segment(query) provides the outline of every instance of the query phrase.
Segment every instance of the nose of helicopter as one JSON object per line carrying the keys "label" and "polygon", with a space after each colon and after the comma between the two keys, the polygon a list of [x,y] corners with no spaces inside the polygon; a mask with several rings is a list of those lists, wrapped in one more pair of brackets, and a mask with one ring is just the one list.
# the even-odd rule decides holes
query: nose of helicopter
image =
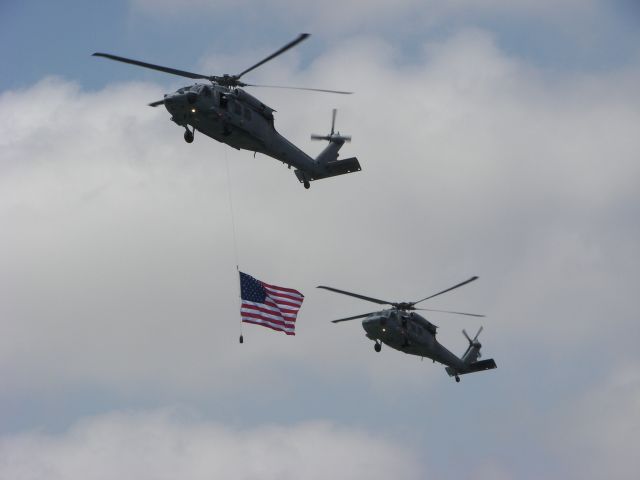
{"label": "nose of helicopter", "polygon": [[362,325],[364,329],[368,334],[373,335],[378,335],[383,327],[381,324],[381,317],[367,317],[362,321]]}
{"label": "nose of helicopter", "polygon": [[164,104],[168,111],[172,113],[177,112],[182,102],[180,98],[183,95],[176,93],[169,94],[164,94]]}
{"label": "nose of helicopter", "polygon": [[198,95],[194,92],[177,92],[164,95],[164,104],[168,111],[173,114],[184,113],[189,109],[193,109],[198,97]]}

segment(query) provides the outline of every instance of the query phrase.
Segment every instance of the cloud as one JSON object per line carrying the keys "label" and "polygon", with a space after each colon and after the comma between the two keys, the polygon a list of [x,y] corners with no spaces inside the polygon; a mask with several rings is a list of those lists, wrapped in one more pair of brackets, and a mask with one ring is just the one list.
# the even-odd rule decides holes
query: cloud
{"label": "cloud", "polygon": [[[470,31],[427,47],[422,63],[397,70],[390,47],[365,39],[319,58],[307,71],[292,70],[264,76],[264,81],[339,86],[348,57],[361,59],[347,79],[359,89],[354,99],[339,99],[338,128],[355,136],[344,155],[358,154],[364,167],[363,173],[317,183],[309,192],[302,191],[291,173],[264,156],[253,160],[244,152],[232,152],[201,136],[192,147],[181,143],[179,129],[169,123],[165,111],[144,108],[144,103],[161,95],[157,85],[120,85],[93,94],[61,80],[48,80],[21,92],[4,92],[0,105],[3,113],[3,220],[8,227],[3,252],[5,295],[15,295],[3,307],[12,327],[3,349],[4,364],[35,368],[47,357],[85,356],[93,360],[60,362],[65,375],[95,377],[94,367],[114,379],[151,375],[166,378],[167,371],[210,362],[206,338],[234,338],[235,323],[210,318],[235,319],[233,259],[224,157],[231,162],[241,261],[258,276],[265,271],[269,280],[312,287],[321,282],[394,298],[419,297],[480,269],[509,277],[516,290],[528,284],[543,298],[548,290],[530,282],[559,276],[567,269],[549,255],[576,256],[577,276],[601,278],[593,289],[612,281],[604,255],[614,262],[622,252],[632,263],[638,248],[624,239],[637,235],[627,211],[636,191],[638,143],[631,131],[638,117],[626,94],[636,74],[550,80],[501,53],[484,32]],[[305,109],[286,108],[299,93],[263,92],[262,99],[279,108],[277,128],[312,153],[319,146],[307,144],[308,132],[327,130],[330,106],[326,96],[305,96]],[[311,324],[344,312],[333,306],[343,300],[311,292],[303,312],[314,335],[334,335]],[[270,217],[255,208],[257,199],[291,215]],[[484,304],[472,289],[451,299],[458,303],[472,295],[475,310]],[[38,357],[26,353],[23,347],[46,337]],[[130,360],[117,369],[111,358],[115,350]],[[517,329],[540,325],[540,319],[527,318]],[[374,259],[384,251],[394,262],[378,264]],[[508,309],[512,302],[496,298],[496,309]],[[367,310],[371,307],[347,302],[343,308]],[[403,272],[400,282],[388,280]],[[177,359],[162,352],[177,352]],[[433,271],[425,278],[422,268]]]}
{"label": "cloud", "polygon": [[308,422],[292,426],[267,425],[245,430],[230,428],[220,424],[199,422],[174,412],[165,411],[112,413],[82,420],[63,433],[49,434],[36,432],[0,437],[0,477],[16,480],[33,480],[45,477],[52,480],[136,478],[141,480],[187,478],[196,480],[213,478],[262,479],[350,479],[360,477],[385,479],[395,475],[408,479],[423,478],[423,465],[407,445],[399,445],[371,432],[338,427],[327,422]]}
{"label": "cloud", "polygon": [[640,462],[636,454],[635,441],[640,431],[640,420],[637,414],[640,403],[640,369],[634,358],[628,364],[609,374],[607,378],[591,390],[580,396],[570,408],[562,408],[554,420],[558,425],[558,429],[550,433],[548,441],[563,459],[573,476],[583,478],[600,478],[607,476],[623,479],[631,479],[636,477]]}
{"label": "cloud", "polygon": [[[526,390],[553,365],[571,380],[590,366],[613,369],[627,361],[622,352],[635,351],[635,275],[640,266],[637,177],[638,71],[632,68],[586,75],[542,71],[500,50],[492,35],[474,28],[423,46],[415,62],[400,65],[393,45],[377,37],[356,37],[304,67],[293,62],[257,72],[254,81],[358,90],[350,99],[268,90],[251,92],[276,109],[276,128],[312,155],[323,147],[308,140],[309,133],[328,131],[331,107],[338,106],[338,130],[354,136],[342,155],[358,155],[364,170],[358,174],[317,182],[306,192],[287,169],[269,158],[231,150],[197,133],[194,144],[186,145],[165,111],[144,106],[162,94],[159,85],[127,83],[90,93],[63,79],[52,79],[0,96],[0,323],[0,375],[12,405],[25,398],[57,399],[90,388],[104,395],[152,403],[240,404],[257,393],[273,415],[292,415],[288,398],[299,400],[298,417],[333,401],[331,413],[393,424],[362,403],[393,410],[408,423],[412,410],[404,412],[406,399],[440,393],[447,378],[441,367],[387,349],[376,355],[358,323],[331,325],[329,319],[376,310],[374,306],[313,289],[321,283],[394,301],[418,299],[478,273],[481,280],[428,306],[489,314],[483,336],[485,356],[495,356],[500,369],[462,382],[474,388],[506,382]],[[240,267],[264,280],[297,288],[306,294],[295,339],[246,326],[246,344],[238,345],[237,284],[225,162],[229,161]],[[442,343],[459,354],[466,346],[459,329],[476,329],[476,321],[434,316]],[[539,398],[517,399],[533,410],[544,408]],[[555,398],[561,403],[574,398],[560,391]],[[448,405],[459,395],[445,390]],[[501,471],[499,458],[486,471]],[[595,352],[598,358],[585,360],[585,352]],[[466,451],[466,466],[476,460]],[[511,409],[504,399],[498,409]]]}

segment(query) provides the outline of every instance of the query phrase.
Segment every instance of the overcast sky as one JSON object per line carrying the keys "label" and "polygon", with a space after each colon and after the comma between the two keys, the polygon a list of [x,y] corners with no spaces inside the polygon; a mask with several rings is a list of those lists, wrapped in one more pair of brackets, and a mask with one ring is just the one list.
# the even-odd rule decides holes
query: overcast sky
{"label": "overcast sky", "polygon": [[[439,479],[636,478],[640,465],[636,449],[640,425],[640,369],[638,308],[640,245],[640,5],[635,0],[489,1],[371,1],[143,0],[92,2],[2,1],[0,13],[0,287],[0,479],[341,479]],[[89,56],[97,50],[213,75],[239,72],[302,32],[313,34],[305,43],[247,76],[247,81],[356,91],[352,97],[254,88],[251,92],[276,110],[276,129],[313,157],[324,147],[308,137],[330,129],[331,108],[338,108],[337,129],[354,137],[340,154],[359,157],[363,172],[315,182],[307,192],[286,167],[267,157],[234,150],[197,133],[190,146],[164,109],[145,106],[190,81]],[[495,358],[499,369],[466,376],[456,385],[439,365],[386,348],[377,354],[357,321],[334,326],[329,319],[372,311],[371,304],[315,289],[320,283],[396,301],[419,299],[472,276],[481,280],[429,302],[429,307],[485,313],[486,320],[432,314],[441,342],[460,355],[467,345],[459,330],[475,331],[482,323],[483,358]],[[294,338],[252,325],[244,325],[245,344],[239,345],[238,281],[228,193],[234,204],[239,268],[269,283],[295,288],[306,294]]]}

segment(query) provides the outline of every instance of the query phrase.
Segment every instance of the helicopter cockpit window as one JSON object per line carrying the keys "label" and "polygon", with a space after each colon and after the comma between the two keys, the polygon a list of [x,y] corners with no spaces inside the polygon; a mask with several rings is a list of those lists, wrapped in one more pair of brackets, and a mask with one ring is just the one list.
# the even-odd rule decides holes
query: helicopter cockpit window
{"label": "helicopter cockpit window", "polygon": [[219,100],[220,108],[225,109],[227,109],[228,101],[227,95],[222,93],[220,93],[220,98]]}
{"label": "helicopter cockpit window", "polygon": [[209,87],[205,86],[204,88],[203,86],[203,90],[202,92],[205,96],[210,97],[211,95],[211,89]]}
{"label": "helicopter cockpit window", "polygon": [[235,101],[233,102],[234,112],[234,113],[238,115],[241,115],[241,107],[239,103]]}

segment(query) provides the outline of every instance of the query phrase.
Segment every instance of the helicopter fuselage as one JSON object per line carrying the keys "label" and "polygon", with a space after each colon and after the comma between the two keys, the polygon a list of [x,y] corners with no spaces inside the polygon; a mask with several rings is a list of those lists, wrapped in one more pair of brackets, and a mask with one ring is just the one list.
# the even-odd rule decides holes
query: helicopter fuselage
{"label": "helicopter fuselage", "polygon": [[298,178],[307,185],[308,181],[336,175],[330,171],[331,162],[337,163],[338,152],[345,140],[338,136],[329,140],[329,144],[316,160],[312,158],[276,131],[273,114],[274,110],[240,88],[230,88],[218,85],[195,84],[178,90],[174,93],[165,95],[163,102],[166,108],[172,116],[170,120],[187,129],[185,139],[189,138],[189,126],[213,139],[237,149],[242,149],[264,154],[295,168],[302,173],[297,173]]}
{"label": "helicopter fuselage", "polygon": [[422,357],[426,357],[462,372],[468,368],[464,361],[439,343],[436,338],[436,326],[420,315],[414,312],[406,312],[395,309],[390,309],[374,313],[363,319],[362,324],[368,338],[377,342],[382,342],[390,347],[405,353]]}

